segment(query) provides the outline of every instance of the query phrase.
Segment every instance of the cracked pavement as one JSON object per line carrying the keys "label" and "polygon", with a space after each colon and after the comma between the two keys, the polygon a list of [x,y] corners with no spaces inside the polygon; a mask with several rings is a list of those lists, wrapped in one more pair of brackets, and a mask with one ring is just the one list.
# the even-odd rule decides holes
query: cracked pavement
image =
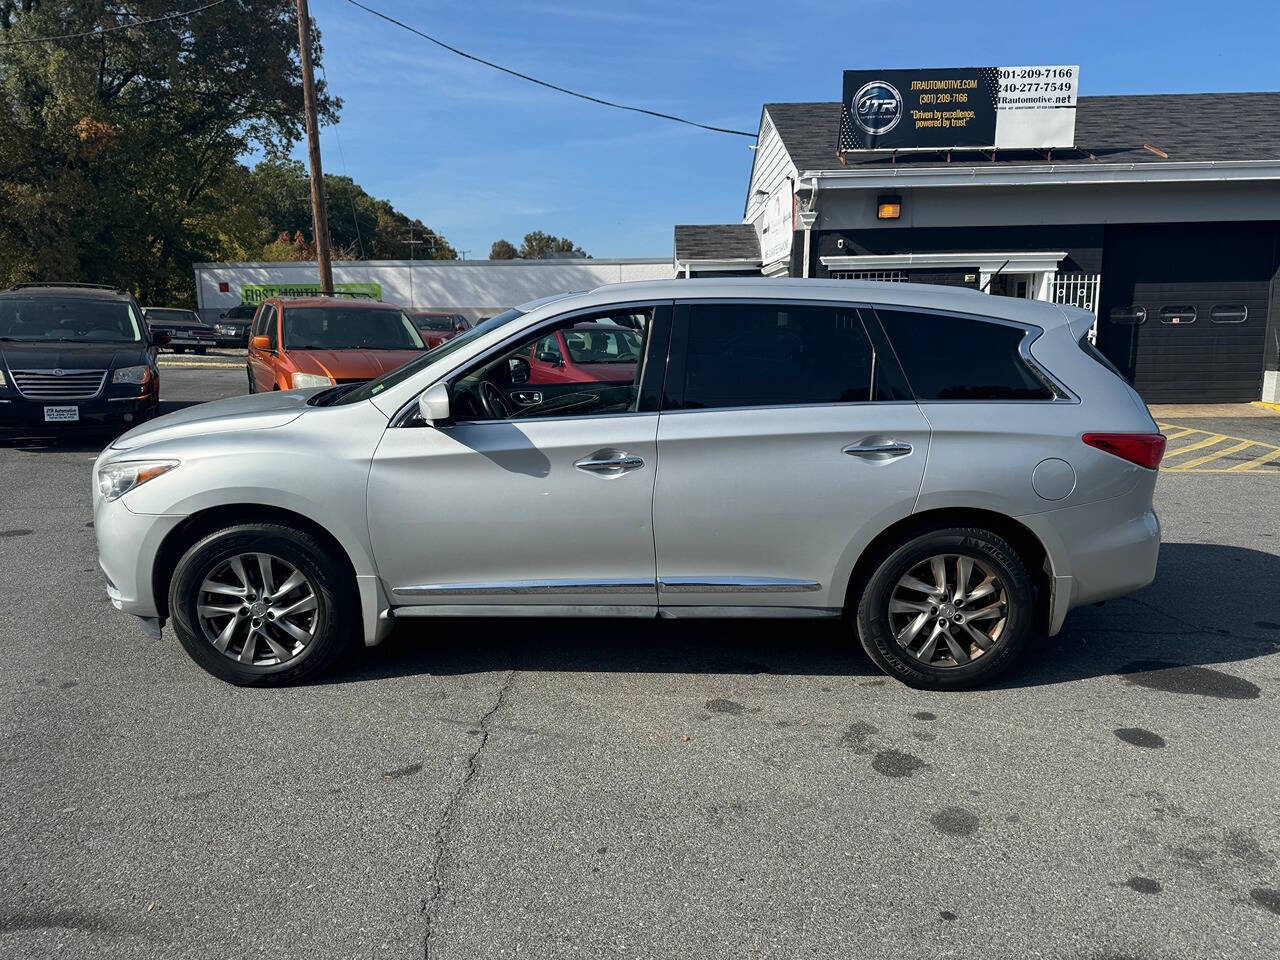
{"label": "cracked pavement", "polygon": [[[819,622],[419,621],[321,683],[288,690],[240,690],[214,681],[192,664],[169,633],[152,643],[104,601],[94,556],[87,481],[93,450],[77,445],[0,445],[0,645],[0,956],[371,958],[731,957],[1236,958],[1280,955],[1280,776],[1275,733],[1280,727],[1280,479],[1188,474],[1161,477],[1156,497],[1166,536],[1158,582],[1135,597],[1080,610],[1009,679],[990,689],[948,694],[913,691],[877,675],[838,625]],[[240,389],[236,371],[165,370],[166,397],[200,399]]]}

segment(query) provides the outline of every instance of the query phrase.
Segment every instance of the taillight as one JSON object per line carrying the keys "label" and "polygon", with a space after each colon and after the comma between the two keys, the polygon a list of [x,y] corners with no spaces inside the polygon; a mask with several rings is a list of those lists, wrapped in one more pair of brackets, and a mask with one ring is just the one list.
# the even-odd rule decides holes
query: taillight
{"label": "taillight", "polygon": [[1082,440],[1085,444],[1145,468],[1153,470],[1157,468],[1165,451],[1166,439],[1163,434],[1095,433],[1087,433],[1082,436]]}

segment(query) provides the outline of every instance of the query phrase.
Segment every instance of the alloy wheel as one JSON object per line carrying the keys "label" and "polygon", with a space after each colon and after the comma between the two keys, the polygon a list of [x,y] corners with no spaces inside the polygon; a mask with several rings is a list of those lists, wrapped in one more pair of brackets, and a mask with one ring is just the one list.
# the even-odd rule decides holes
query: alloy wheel
{"label": "alloy wheel", "polygon": [[223,655],[242,664],[262,667],[279,665],[297,658],[313,640],[319,623],[319,614],[316,590],[310,579],[292,564],[273,555],[262,553],[243,553],[225,559],[212,569],[201,584],[197,601],[197,615],[204,637]]}
{"label": "alloy wheel", "polygon": [[1010,609],[1007,591],[1000,577],[983,561],[964,555],[942,554],[930,557],[914,565],[898,581],[891,594],[888,609],[889,624],[896,642],[913,658],[932,667],[952,668],[963,666],[989,653],[1000,640],[1007,626]]}

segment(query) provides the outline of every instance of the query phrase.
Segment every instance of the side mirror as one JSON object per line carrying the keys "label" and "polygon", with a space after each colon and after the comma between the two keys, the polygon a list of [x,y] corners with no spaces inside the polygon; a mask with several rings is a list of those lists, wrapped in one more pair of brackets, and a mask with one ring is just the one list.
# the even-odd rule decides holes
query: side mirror
{"label": "side mirror", "polygon": [[169,345],[172,339],[171,334],[167,331],[156,331],[152,330],[151,335],[153,344],[158,347]]}
{"label": "side mirror", "polygon": [[528,383],[531,375],[531,367],[529,361],[523,357],[513,357],[508,359],[509,377],[511,385],[522,385]]}
{"label": "side mirror", "polygon": [[268,336],[264,335],[256,335],[251,338],[250,345],[251,349],[266,352],[271,350]]}
{"label": "side mirror", "polygon": [[433,385],[421,394],[418,399],[418,408],[419,414],[424,423],[430,426],[446,422],[450,419],[450,399],[448,385],[442,382]]}

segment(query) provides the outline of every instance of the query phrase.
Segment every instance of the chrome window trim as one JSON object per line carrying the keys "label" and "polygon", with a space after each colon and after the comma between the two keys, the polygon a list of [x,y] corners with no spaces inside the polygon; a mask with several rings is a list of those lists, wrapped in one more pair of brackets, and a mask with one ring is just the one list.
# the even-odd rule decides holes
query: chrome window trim
{"label": "chrome window trim", "polygon": [[657,582],[659,594],[668,593],[750,593],[811,592],[820,590],[822,586],[818,581],[789,578],[753,577],[734,576],[713,577],[660,577]]}
{"label": "chrome window trim", "polygon": [[642,578],[606,578],[595,580],[550,579],[433,583],[396,587],[391,591],[398,596],[412,597],[429,596],[529,596],[598,593],[622,594],[649,593],[655,591],[655,580]]}
{"label": "chrome window trim", "polygon": [[918,404],[997,404],[1018,403],[1029,404],[1080,403],[1081,398],[1042,366],[1031,353],[1031,345],[1045,333],[1044,328],[1023,322],[962,311],[886,304],[872,304],[871,309],[876,315],[876,320],[883,325],[879,318],[879,310],[918,313],[946,317],[955,317],[1020,329],[1025,333],[1018,345],[1018,353],[1034,375],[1055,396],[1045,400],[1023,399],[983,399],[930,400],[916,399]]}
{"label": "chrome window trim", "polygon": [[[647,299],[636,301],[625,301],[582,308],[553,316],[525,327],[494,345],[489,349],[444,373],[437,379],[426,385],[397,410],[389,424],[389,429],[405,427],[405,421],[414,411],[419,396],[437,382],[453,380],[462,372],[483,364],[515,343],[528,336],[536,336],[544,330],[575,317],[596,315],[632,308],[654,308],[675,305],[675,299]],[[456,421],[460,423],[509,423],[530,422],[536,419],[549,420],[568,420],[572,417],[544,417],[540,418],[517,418],[504,420]],[[641,378],[648,365],[648,352],[653,338],[646,336],[645,345],[645,356],[640,365]],[[622,414],[607,414],[593,415],[610,417],[638,413],[642,411],[627,411]],[[636,380],[635,385],[638,398],[641,380]]]}

